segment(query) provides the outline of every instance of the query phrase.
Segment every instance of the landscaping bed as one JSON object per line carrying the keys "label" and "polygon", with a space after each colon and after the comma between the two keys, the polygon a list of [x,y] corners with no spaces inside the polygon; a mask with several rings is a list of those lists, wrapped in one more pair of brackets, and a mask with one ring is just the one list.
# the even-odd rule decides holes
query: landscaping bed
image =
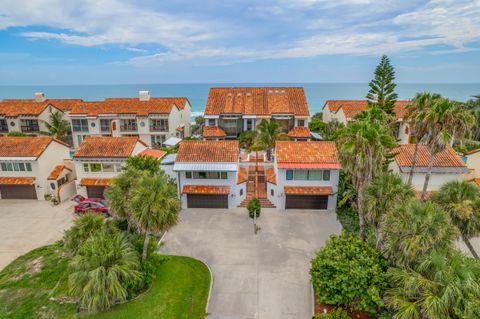
{"label": "landscaping bed", "polygon": [[61,247],[61,242],[36,249],[18,258],[0,272],[0,318],[39,318],[43,319],[58,318],[135,318],[204,318],[206,303],[208,298],[210,283],[210,275],[208,269],[202,262],[188,257],[166,256],[155,271],[155,278],[150,288],[135,299],[121,305],[114,306],[110,311],[104,313],[90,314],[77,314],[77,306],[73,303],[64,303],[52,300],[69,300],[66,296],[67,288],[66,274],[68,259],[64,257]]}

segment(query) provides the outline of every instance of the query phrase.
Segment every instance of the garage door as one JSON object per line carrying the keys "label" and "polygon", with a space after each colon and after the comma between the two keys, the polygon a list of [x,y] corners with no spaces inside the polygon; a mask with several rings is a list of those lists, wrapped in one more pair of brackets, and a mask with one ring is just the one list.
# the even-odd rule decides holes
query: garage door
{"label": "garage door", "polygon": [[0,185],[0,190],[1,198],[4,199],[37,199],[37,196],[34,185]]}
{"label": "garage door", "polygon": [[328,209],[328,196],[322,195],[286,195],[286,209]]}
{"label": "garage door", "polygon": [[187,194],[187,207],[190,208],[228,208],[228,195],[205,195],[191,194]]}
{"label": "garage door", "polygon": [[104,186],[87,186],[87,196],[90,198],[104,198],[104,192],[106,187]]}

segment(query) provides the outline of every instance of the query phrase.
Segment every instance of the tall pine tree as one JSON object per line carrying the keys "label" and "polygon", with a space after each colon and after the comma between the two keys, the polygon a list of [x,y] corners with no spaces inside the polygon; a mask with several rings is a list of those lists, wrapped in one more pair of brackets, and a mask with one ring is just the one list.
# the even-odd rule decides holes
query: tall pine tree
{"label": "tall pine tree", "polygon": [[394,105],[398,96],[395,92],[396,85],[393,81],[395,78],[395,72],[393,67],[390,63],[390,59],[385,55],[383,55],[379,64],[376,68],[374,74],[374,78],[369,84],[370,88],[369,92],[366,97],[369,101],[369,104],[374,104],[380,106],[386,113],[393,114]]}

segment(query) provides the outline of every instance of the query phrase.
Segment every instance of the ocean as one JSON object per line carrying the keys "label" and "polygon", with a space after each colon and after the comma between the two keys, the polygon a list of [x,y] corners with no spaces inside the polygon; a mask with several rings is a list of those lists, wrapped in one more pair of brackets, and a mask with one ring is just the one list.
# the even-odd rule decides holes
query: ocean
{"label": "ocean", "polygon": [[[11,98],[33,98],[35,92],[41,91],[46,93],[47,98],[81,98],[85,100],[101,100],[107,97],[137,97],[140,90],[148,90],[153,97],[180,96],[187,96],[192,106],[192,117],[203,114],[208,94],[209,88],[214,87],[249,86],[301,86],[305,88],[311,114],[321,111],[326,99],[364,99],[369,89],[368,83],[245,83],[240,84],[226,83],[203,83],[201,84],[142,84],[120,85],[72,85],[50,86],[45,85],[13,86],[0,86],[0,99]],[[439,93],[449,98],[461,101],[465,101],[476,95],[480,95],[480,83],[456,84],[435,84],[399,83],[396,89],[399,99],[406,99],[411,98],[418,92],[426,91]]]}

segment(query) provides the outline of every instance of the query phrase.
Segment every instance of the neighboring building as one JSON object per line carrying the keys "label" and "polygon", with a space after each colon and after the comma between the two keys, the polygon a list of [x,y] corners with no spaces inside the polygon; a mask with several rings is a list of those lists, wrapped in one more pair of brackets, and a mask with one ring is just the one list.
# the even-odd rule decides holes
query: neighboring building
{"label": "neighboring building", "polygon": [[476,178],[480,179],[480,149],[476,149],[468,152],[463,156],[466,160],[466,164],[468,168],[469,172],[468,173],[467,179],[471,179]]}
{"label": "neighboring building", "polygon": [[134,156],[144,152],[148,146],[136,137],[125,137],[87,137],[76,151],[73,158],[77,175],[77,193],[85,197],[98,198],[103,198],[105,189],[110,185],[112,178],[120,174],[122,167],[129,156]]}
{"label": "neighboring building", "polygon": [[191,107],[188,99],[184,97],[160,98],[150,97],[149,91],[139,91],[139,98],[108,98],[103,101],[84,102],[74,106],[69,114],[72,127],[74,147],[78,147],[86,136],[137,136],[147,145],[153,147],[161,147],[168,138],[173,137],[183,138],[190,136]]}
{"label": "neighboring building", "polygon": [[237,207],[246,195],[246,180],[238,180],[239,166],[239,144],[237,140],[220,141],[188,140],[180,143],[179,149],[173,169],[177,174],[177,178],[178,192],[182,202],[182,208],[232,208]]}
{"label": "neighboring building", "polygon": [[[309,110],[303,87],[236,87],[234,88],[211,88],[209,93],[204,116],[205,120],[204,137],[213,139],[226,138],[237,138],[242,132],[250,130],[255,130],[257,125],[263,119],[269,120],[273,119],[279,122],[282,126],[285,133],[287,133],[298,126],[308,130],[309,114]],[[210,129],[206,127],[218,127],[215,129]]]}
{"label": "neighboring building", "polygon": [[[72,169],[62,165],[64,160],[69,158],[69,146],[61,141],[45,136],[39,137],[0,137],[0,197],[3,199],[33,199],[44,200],[46,194],[56,195],[54,191],[62,185],[73,180]],[[62,166],[61,170],[58,166]]]}
{"label": "neighboring building", "polygon": [[53,112],[58,111],[65,113],[68,113],[73,106],[83,101],[79,99],[46,99],[45,93],[37,92],[35,95],[35,99],[7,99],[0,101],[0,134],[5,134],[11,132],[22,132],[28,134],[37,134],[43,131],[48,131],[46,124],[50,121],[50,116]]}
{"label": "neighboring building", "polygon": [[[359,113],[368,107],[368,100],[327,100],[322,110],[323,120],[325,122],[337,121],[341,123],[346,124],[354,118]],[[394,106],[394,112],[397,118],[397,126],[395,135],[400,144],[408,144],[412,133],[409,127],[403,120],[407,110],[406,106],[410,104],[411,100],[397,100]]]}
{"label": "neighboring building", "polygon": [[[451,146],[446,146],[448,147],[434,157],[432,169],[427,191],[432,192],[439,190],[442,185],[448,182],[456,180],[463,180],[468,171],[467,167]],[[413,160],[413,155],[415,148],[415,144],[406,144],[400,145],[396,152],[395,160],[390,163],[390,168],[395,172],[400,174],[405,182],[407,183]],[[430,157],[430,153],[426,145],[421,144],[418,149],[412,182],[414,189],[418,191],[422,191]]]}
{"label": "neighboring building", "polygon": [[334,210],[336,207],[339,177],[339,173],[341,168],[335,143],[330,141],[277,141],[276,144],[274,166],[266,170],[267,190],[268,199],[279,209],[323,209]]}

